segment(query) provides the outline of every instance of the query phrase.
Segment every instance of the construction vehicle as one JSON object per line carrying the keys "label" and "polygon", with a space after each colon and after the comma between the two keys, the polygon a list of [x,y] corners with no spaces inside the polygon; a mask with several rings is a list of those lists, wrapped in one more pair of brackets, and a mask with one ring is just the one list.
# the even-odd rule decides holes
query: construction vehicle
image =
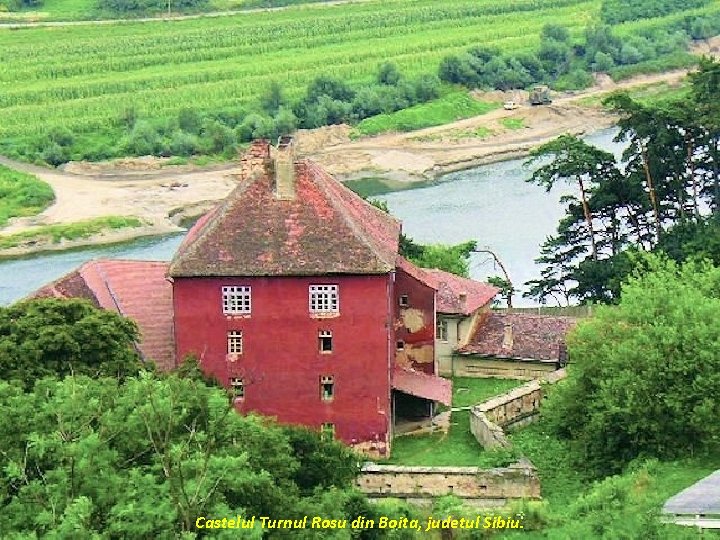
{"label": "construction vehicle", "polygon": [[552,103],[550,96],[550,92],[548,87],[544,85],[539,85],[534,87],[530,94],[529,99],[531,105],[548,105]]}

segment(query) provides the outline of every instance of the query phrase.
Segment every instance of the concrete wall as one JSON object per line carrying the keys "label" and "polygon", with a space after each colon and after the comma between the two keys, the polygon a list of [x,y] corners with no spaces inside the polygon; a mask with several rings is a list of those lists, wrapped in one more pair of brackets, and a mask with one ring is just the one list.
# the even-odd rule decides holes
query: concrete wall
{"label": "concrete wall", "polygon": [[378,465],[370,464],[363,467],[362,472],[356,481],[357,487],[371,498],[394,497],[409,499],[424,499],[452,494],[461,498],[476,501],[485,501],[490,506],[502,504],[511,499],[537,499],[541,496],[539,479],[535,468],[528,460],[522,460],[505,468],[483,469],[475,467],[417,467]]}
{"label": "concrete wall", "polygon": [[[507,448],[511,446],[504,434],[504,429],[534,416],[539,409],[543,394],[542,387],[539,381],[534,380],[503,395],[493,398],[471,408],[470,413],[470,425],[471,431],[480,444],[486,449],[500,447]],[[553,383],[566,377],[566,371],[562,369],[547,375],[544,380],[549,383]]]}
{"label": "concrete wall", "polygon": [[451,362],[450,373],[455,376],[468,377],[493,377],[523,380],[530,380],[543,377],[557,368],[555,362],[508,360],[455,355]]}

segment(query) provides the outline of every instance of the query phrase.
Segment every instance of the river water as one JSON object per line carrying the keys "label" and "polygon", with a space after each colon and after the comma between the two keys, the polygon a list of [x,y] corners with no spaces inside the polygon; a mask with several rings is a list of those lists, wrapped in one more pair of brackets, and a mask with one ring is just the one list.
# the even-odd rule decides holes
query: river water
{"label": "river water", "polygon": [[[531,173],[522,160],[511,160],[450,174],[438,185],[392,193],[377,198],[386,201],[392,213],[403,221],[403,231],[419,243],[458,243],[469,240],[476,240],[479,247],[492,249],[504,263],[515,286],[538,277],[540,268],[534,263],[540,245],[555,229],[564,212],[559,200],[562,194],[570,192],[570,187],[557,187],[547,194],[543,188],[524,182]],[[8,304],[67,273],[89,260],[97,258],[119,258],[145,260],[169,260],[182,240],[181,234],[162,238],[142,239],[127,244],[44,254],[16,260],[0,261],[0,305]],[[471,277],[479,279],[501,274],[487,255],[475,254],[471,264]],[[601,131],[587,137],[586,141],[619,155],[623,147],[612,140],[616,133],[615,129]],[[517,295],[514,303],[519,306],[533,304]]]}

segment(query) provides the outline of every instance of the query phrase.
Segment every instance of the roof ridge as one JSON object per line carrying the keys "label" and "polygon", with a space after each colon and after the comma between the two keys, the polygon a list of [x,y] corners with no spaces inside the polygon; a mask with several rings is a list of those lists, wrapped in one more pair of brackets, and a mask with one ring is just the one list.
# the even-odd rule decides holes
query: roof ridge
{"label": "roof ridge", "polygon": [[[333,195],[339,195],[335,192],[335,183],[340,184],[323,171],[313,161],[304,158],[302,162],[305,166],[310,168],[312,173],[311,179],[326,196],[328,201],[335,209],[352,232],[354,237],[369,248],[374,259],[382,265],[389,267],[388,271],[394,269],[395,265],[390,263],[380,256],[382,249],[375,241],[374,235],[368,233],[360,223],[352,215],[348,215],[348,208],[339,200]],[[359,199],[365,204],[370,204],[361,199]],[[322,178],[321,182],[318,178]]]}

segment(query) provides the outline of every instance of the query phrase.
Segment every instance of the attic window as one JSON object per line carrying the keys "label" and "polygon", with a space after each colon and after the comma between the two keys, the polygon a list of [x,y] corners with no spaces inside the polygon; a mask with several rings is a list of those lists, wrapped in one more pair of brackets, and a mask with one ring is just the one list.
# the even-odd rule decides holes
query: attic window
{"label": "attic window", "polygon": [[246,314],[251,314],[251,288],[248,286],[224,286],[222,289],[222,299],[223,313],[227,315]]}
{"label": "attic window", "polygon": [[398,342],[397,340],[396,347],[398,351],[400,351],[404,350],[405,346],[405,345],[404,341],[400,340]]}
{"label": "attic window", "polygon": [[332,331],[320,331],[318,335],[319,335],[319,349],[321,353],[328,353],[332,352],[333,347],[332,340]]}
{"label": "attic window", "polygon": [[399,299],[399,303],[400,307],[407,307],[409,306],[409,302],[408,295],[400,295]]}
{"label": "attic window", "polygon": [[309,285],[309,307],[310,313],[316,314],[339,313],[339,289],[338,285]]}
{"label": "attic window", "polygon": [[243,344],[243,340],[242,331],[230,331],[227,335],[227,350],[228,354],[242,354]]}
{"label": "attic window", "polygon": [[234,397],[238,399],[242,399],[245,397],[244,386],[244,380],[241,378],[230,378],[230,385],[232,389]]}
{"label": "attic window", "polygon": [[324,401],[332,401],[334,397],[334,376],[320,376],[320,385],[321,399]]}

